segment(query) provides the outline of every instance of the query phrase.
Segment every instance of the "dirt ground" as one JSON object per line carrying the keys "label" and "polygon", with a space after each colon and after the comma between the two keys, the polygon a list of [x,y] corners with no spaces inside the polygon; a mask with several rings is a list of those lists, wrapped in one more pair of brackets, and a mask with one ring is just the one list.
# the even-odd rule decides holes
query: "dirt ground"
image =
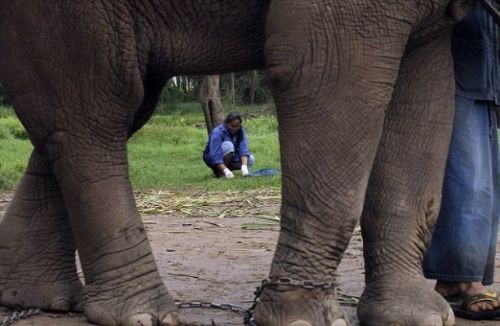
{"label": "dirt ground", "polygon": [[[267,275],[279,230],[278,222],[261,216],[277,216],[279,205],[274,196],[269,196],[272,200],[252,202],[254,211],[260,212],[260,216],[231,216],[230,212],[226,214],[210,214],[206,217],[195,217],[187,211],[175,210],[168,214],[143,215],[143,220],[146,226],[160,272],[173,297],[180,302],[196,301],[234,304],[248,309],[253,300],[253,291]],[[362,250],[362,240],[359,234],[355,234],[340,266],[338,282],[338,290],[347,301],[360,295],[364,284]],[[203,308],[180,309],[181,319],[184,323],[194,325],[242,325],[243,314],[234,312]],[[14,322],[15,326],[30,325],[90,325],[81,314],[63,314],[46,313]],[[344,307],[351,319],[351,325],[358,325],[354,306],[346,303]],[[500,322],[473,322],[457,319],[457,325],[500,325]],[[0,194],[0,217],[10,200],[10,194]],[[0,309],[0,326],[3,316],[8,315],[9,311]],[[500,279],[497,275],[495,286],[500,289]]]}

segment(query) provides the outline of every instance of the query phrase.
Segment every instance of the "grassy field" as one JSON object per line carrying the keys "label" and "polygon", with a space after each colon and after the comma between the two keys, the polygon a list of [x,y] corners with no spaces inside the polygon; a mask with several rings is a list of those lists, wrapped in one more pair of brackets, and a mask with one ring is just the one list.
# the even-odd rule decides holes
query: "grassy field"
{"label": "grassy field", "polygon": [[[214,178],[210,169],[206,167],[201,158],[207,139],[207,135],[201,108],[198,103],[180,103],[173,106],[161,106],[146,126],[133,136],[129,143],[130,176],[135,189],[149,189],[158,188],[218,190],[218,191],[252,189],[280,186],[280,177],[266,177],[244,178],[237,171],[235,179],[227,180]],[[13,190],[25,168],[32,146],[22,126],[10,109],[0,108],[0,190]],[[268,106],[239,107],[235,108],[245,116],[244,125],[248,132],[250,148],[256,158],[256,163],[252,170],[263,168],[279,168],[279,156],[276,118],[272,115],[266,114]]]}

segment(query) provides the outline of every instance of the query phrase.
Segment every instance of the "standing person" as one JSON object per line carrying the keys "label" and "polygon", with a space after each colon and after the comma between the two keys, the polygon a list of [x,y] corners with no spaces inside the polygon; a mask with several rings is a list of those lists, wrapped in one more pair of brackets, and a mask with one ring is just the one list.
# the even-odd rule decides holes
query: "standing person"
{"label": "standing person", "polygon": [[203,153],[203,159],[206,165],[212,169],[217,177],[234,178],[233,170],[240,169],[243,176],[248,176],[249,172],[248,168],[252,166],[255,160],[254,156],[250,152],[248,146],[248,141],[246,133],[242,125],[243,120],[239,113],[229,113],[222,124],[213,129],[210,133],[208,142]]}
{"label": "standing person", "polygon": [[496,115],[495,110],[500,102],[500,72],[499,31],[495,22],[481,6],[476,5],[465,19],[455,27],[452,44],[456,78],[456,109],[451,142],[444,180],[443,193],[441,208],[429,250],[424,260],[423,266],[425,277],[437,280],[435,288],[451,305],[456,315],[463,318],[476,320],[500,317],[500,304],[496,293],[487,290],[485,286],[493,283],[500,200],[500,165]]}

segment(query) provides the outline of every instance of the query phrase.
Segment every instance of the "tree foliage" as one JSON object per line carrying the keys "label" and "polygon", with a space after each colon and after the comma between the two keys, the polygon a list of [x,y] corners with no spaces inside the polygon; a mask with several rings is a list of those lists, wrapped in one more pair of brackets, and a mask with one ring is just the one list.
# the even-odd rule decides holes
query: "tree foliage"
{"label": "tree foliage", "polygon": [[[248,71],[234,74],[234,104],[232,100],[231,79],[231,74],[220,75],[220,88],[221,98],[224,103],[230,103],[231,105],[261,103],[267,103],[271,98],[271,94],[268,85],[268,81],[267,74],[263,71]],[[176,76],[168,81],[163,91],[160,101],[165,103],[197,101],[199,92],[204,76]]]}
{"label": "tree foliage", "polygon": [[[268,102],[271,98],[271,94],[268,85],[268,79],[265,71],[247,71],[245,72],[235,73],[235,104],[245,104],[263,103]],[[225,75],[221,75],[221,95],[224,101],[229,102],[231,90],[230,89],[230,73]],[[252,102],[252,89],[254,89],[254,101]]]}

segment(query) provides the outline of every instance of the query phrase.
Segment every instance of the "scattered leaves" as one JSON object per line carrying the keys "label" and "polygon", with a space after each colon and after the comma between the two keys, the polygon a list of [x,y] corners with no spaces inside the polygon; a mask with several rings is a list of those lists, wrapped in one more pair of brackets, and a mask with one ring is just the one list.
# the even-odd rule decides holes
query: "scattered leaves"
{"label": "scattered leaves", "polygon": [[258,189],[260,190],[212,192],[194,191],[189,192],[185,191],[153,190],[136,192],[136,200],[139,211],[143,214],[181,214],[190,217],[215,217],[221,219],[231,217],[255,217],[273,221],[279,221],[278,209],[281,198],[280,190],[276,188]]}

